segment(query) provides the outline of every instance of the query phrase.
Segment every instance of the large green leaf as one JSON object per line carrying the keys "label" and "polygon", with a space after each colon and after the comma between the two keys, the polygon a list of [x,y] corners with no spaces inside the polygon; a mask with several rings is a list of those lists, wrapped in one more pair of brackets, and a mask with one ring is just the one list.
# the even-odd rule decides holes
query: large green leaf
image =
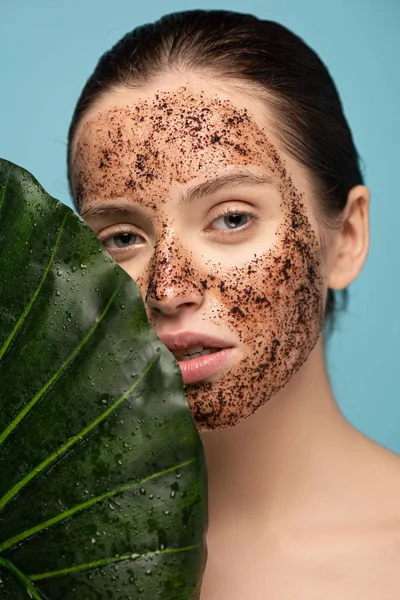
{"label": "large green leaf", "polygon": [[207,487],[203,448],[185,397],[179,365],[149,325],[141,296],[135,283],[110,258],[90,228],[67,207],[49,196],[28,172],[7,161],[0,161],[0,595],[2,599],[94,600],[165,599],[197,599],[206,559]]}

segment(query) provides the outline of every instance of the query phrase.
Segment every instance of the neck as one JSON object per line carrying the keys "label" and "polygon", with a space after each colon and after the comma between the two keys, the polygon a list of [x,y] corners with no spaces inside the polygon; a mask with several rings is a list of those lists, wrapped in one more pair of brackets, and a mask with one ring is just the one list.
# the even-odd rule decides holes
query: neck
{"label": "neck", "polygon": [[326,368],[322,338],[303,366],[285,387],[250,417],[234,427],[222,430],[201,432],[207,463],[209,487],[209,523],[211,528],[215,523],[219,529],[244,515],[251,515],[252,523],[286,521],[304,514],[315,514],[316,510],[337,487],[338,479],[345,472],[348,453],[358,433],[348,422],[340,411],[332,392]]}

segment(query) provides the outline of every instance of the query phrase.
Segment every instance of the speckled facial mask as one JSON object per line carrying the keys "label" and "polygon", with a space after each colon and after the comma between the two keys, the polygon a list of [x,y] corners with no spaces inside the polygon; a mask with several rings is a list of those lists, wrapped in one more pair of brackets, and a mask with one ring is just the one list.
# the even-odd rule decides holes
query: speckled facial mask
{"label": "speckled facial mask", "polygon": [[[304,363],[319,339],[323,323],[324,284],[322,275],[320,242],[308,218],[302,194],[297,191],[276,148],[245,109],[238,109],[228,100],[216,99],[201,93],[192,94],[183,88],[172,92],[157,93],[154,98],[99,112],[87,120],[79,130],[73,164],[75,196],[82,207],[100,200],[128,200],[153,211],[156,243],[146,267],[135,277],[144,298],[163,299],[167,287],[179,295],[191,290],[205,298],[196,311],[190,310],[180,322],[185,327],[177,327],[173,317],[162,315],[162,330],[167,332],[195,329],[218,335],[222,324],[237,342],[238,360],[228,369],[206,380],[186,386],[186,395],[199,429],[216,429],[234,425],[251,415],[284,387],[293,375]],[[167,200],[174,182],[189,184],[193,178],[213,178],[223,169],[250,166],[268,171],[273,185],[280,197],[281,218],[271,241],[266,239],[264,252],[250,253],[251,235],[247,240],[239,259],[236,245],[224,244],[213,254],[194,252],[189,242],[176,235]],[[161,322],[149,312],[150,321],[158,334]]]}

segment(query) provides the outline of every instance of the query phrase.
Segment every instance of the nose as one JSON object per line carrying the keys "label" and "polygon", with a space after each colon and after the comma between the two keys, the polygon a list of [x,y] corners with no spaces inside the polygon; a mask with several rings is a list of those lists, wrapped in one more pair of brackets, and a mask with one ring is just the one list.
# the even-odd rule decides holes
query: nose
{"label": "nose", "polygon": [[186,253],[170,244],[168,251],[158,248],[152,258],[149,270],[149,278],[145,302],[148,308],[155,316],[161,313],[172,316],[189,309],[196,310],[202,303],[204,299],[204,288],[201,282],[202,277],[194,268],[193,262]]}

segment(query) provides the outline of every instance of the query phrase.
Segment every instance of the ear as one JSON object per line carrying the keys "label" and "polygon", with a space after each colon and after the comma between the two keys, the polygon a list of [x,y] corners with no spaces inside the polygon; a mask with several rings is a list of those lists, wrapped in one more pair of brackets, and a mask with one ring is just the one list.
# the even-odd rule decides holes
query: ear
{"label": "ear", "polygon": [[352,187],[348,195],[347,203],[342,216],[341,227],[335,233],[333,245],[331,250],[330,265],[328,279],[328,287],[335,290],[343,289],[350,285],[358,276],[365,262],[369,247],[370,237],[370,225],[369,214],[370,194],[368,188],[362,184]]}

